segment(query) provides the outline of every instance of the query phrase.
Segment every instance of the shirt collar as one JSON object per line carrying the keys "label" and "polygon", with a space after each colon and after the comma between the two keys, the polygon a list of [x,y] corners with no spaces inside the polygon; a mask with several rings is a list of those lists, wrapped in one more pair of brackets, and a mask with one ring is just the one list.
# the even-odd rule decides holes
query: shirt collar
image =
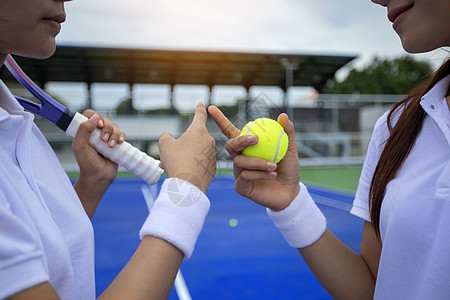
{"label": "shirt collar", "polygon": [[21,114],[25,113],[23,108],[15,98],[11,92],[8,88],[3,82],[4,81],[0,80],[0,118],[4,118],[6,113],[9,117],[9,114],[17,113]]}
{"label": "shirt collar", "polygon": [[450,83],[450,75],[448,75],[434,85],[434,86],[427,94],[423,96],[420,104],[425,111],[434,121],[439,127],[442,132],[450,146],[450,112],[449,107],[446,100],[446,94],[448,90]]}
{"label": "shirt collar", "polygon": [[450,75],[448,75],[442,79],[431,88],[422,98],[422,102],[432,101],[430,100],[432,99],[436,99],[440,100],[445,99],[446,94],[449,88],[450,82]]}

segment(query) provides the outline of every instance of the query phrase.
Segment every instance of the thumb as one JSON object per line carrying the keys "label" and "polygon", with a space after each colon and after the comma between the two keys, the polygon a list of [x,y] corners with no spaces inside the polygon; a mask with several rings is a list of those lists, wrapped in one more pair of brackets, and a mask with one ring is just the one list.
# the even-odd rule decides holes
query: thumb
{"label": "thumb", "polygon": [[281,124],[284,129],[284,130],[288,136],[289,145],[288,146],[288,152],[295,151],[296,154],[297,152],[297,147],[295,139],[295,131],[294,126],[292,122],[290,122],[288,115],[284,113],[283,113],[281,114],[280,114],[277,121]]}
{"label": "thumb", "polygon": [[90,134],[94,131],[97,126],[100,119],[100,116],[97,114],[93,114],[88,120],[80,124],[73,142],[73,146],[76,147],[80,147],[84,144],[88,144],[89,142]]}

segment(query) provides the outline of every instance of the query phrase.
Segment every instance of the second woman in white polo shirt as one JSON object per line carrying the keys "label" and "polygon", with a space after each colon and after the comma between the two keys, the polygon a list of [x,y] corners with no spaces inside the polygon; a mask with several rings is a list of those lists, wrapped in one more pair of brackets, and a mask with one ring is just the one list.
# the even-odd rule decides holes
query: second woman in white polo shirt
{"label": "second woman in white polo shirt", "polygon": [[[326,220],[309,195],[305,186],[299,182],[300,173],[293,125],[284,113],[278,118],[289,137],[289,149],[284,159],[277,165],[260,159],[245,157],[239,154],[243,149],[257,142],[257,138],[250,136],[238,137],[239,132],[216,107],[209,107],[210,113],[229,140],[225,146],[234,159],[235,188],[238,193],[267,208],[267,212],[291,246],[296,247],[314,274],[334,299],[450,299],[450,234],[450,63],[448,59],[426,82],[415,89],[401,102],[379,119],[375,127],[363,168],[352,212],[365,220],[362,237],[360,254],[355,253],[336,238],[326,226]],[[405,50],[412,53],[425,52],[441,47],[450,46],[449,0],[371,0],[387,8],[388,17],[399,36]]]}

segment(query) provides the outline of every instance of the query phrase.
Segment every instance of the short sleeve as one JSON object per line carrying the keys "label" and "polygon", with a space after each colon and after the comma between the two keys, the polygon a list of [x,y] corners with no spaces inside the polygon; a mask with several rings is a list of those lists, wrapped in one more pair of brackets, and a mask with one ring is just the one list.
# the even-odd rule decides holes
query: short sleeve
{"label": "short sleeve", "polygon": [[358,186],[352,208],[350,213],[367,221],[371,222],[369,203],[369,191],[374,172],[384,147],[385,143],[389,136],[389,131],[387,125],[387,112],[381,117],[379,118],[375,125],[373,133],[370,141],[360,177]]}
{"label": "short sleeve", "polygon": [[23,220],[13,212],[3,190],[0,189],[0,285],[0,299],[4,299],[30,287],[49,280],[43,260],[40,244],[32,230],[26,224],[26,220]]}

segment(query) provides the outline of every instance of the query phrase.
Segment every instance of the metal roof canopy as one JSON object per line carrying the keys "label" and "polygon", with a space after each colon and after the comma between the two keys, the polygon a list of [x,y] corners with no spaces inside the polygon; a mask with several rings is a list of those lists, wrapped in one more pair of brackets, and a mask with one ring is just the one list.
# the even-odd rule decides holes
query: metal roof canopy
{"label": "metal roof canopy", "polygon": [[[287,71],[282,63],[283,59],[295,64],[289,86],[311,86],[321,91],[328,80],[334,77],[336,71],[357,57],[355,56],[299,55],[291,54],[275,54],[220,52],[168,50],[158,50],[103,48],[64,46],[58,46],[55,53],[51,58],[44,60],[37,60],[18,57],[14,57],[31,79],[43,86],[49,81],[62,82],[109,83],[148,84],[189,85],[206,85],[210,87],[217,85],[234,85],[243,86],[248,89],[252,86],[278,86],[284,90],[286,89]],[[0,77],[5,81],[14,80],[4,67]]]}

